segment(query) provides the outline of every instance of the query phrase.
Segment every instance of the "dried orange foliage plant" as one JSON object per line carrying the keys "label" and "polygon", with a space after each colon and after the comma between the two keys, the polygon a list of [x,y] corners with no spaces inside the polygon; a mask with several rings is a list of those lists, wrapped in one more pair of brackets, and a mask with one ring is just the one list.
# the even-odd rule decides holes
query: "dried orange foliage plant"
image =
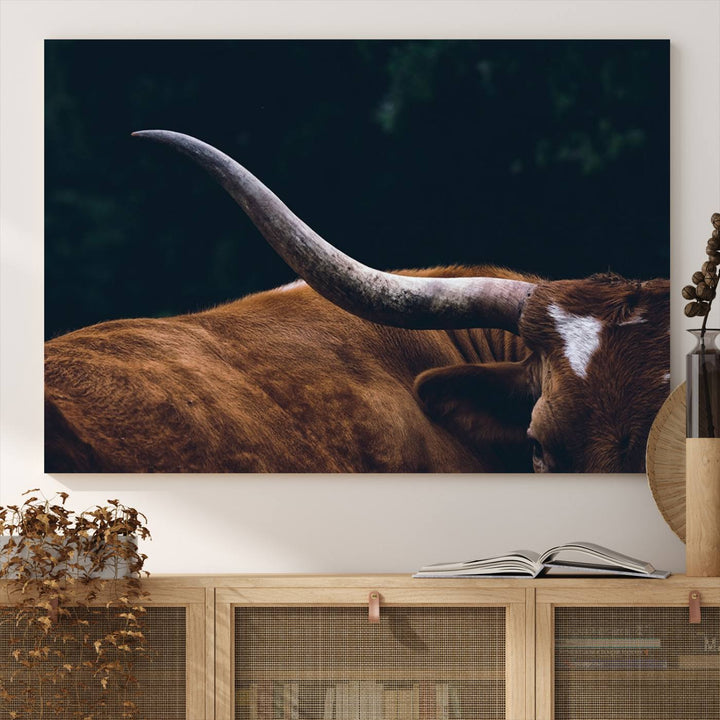
{"label": "dried orange foliage plant", "polygon": [[67,493],[60,493],[49,500],[33,494],[39,491],[31,490],[22,505],[0,506],[0,580],[4,580],[0,606],[0,647],[9,645],[9,652],[0,654],[0,717],[21,720],[54,718],[86,720],[139,719],[138,688],[135,667],[148,661],[143,621],[145,593],[140,586],[146,556],[138,552],[136,540],[150,538],[144,515],[113,500],[102,506],[76,513],[66,508]]}

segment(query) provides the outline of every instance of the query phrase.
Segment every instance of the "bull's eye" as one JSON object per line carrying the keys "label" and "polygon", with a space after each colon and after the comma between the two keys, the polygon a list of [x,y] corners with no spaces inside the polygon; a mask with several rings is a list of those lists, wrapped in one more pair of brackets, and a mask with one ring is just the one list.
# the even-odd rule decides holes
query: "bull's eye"
{"label": "bull's eye", "polygon": [[534,434],[532,430],[528,428],[527,436],[532,452],[532,459],[533,471],[536,473],[544,473],[551,472],[554,465],[551,454],[547,452],[543,445]]}
{"label": "bull's eye", "polygon": [[533,461],[539,463],[543,462],[544,458],[544,451],[542,446],[538,440],[531,437],[530,440],[532,451],[533,457]]}

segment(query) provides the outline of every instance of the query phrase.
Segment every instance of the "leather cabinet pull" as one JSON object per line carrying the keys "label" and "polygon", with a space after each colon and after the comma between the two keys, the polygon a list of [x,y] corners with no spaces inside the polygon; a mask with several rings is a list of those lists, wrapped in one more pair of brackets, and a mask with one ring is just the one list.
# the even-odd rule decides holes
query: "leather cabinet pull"
{"label": "leather cabinet pull", "polygon": [[689,595],[689,622],[692,624],[697,624],[701,623],[701,604],[700,606],[701,598],[700,593],[696,590],[692,590]]}
{"label": "leather cabinet pull", "polygon": [[368,621],[371,623],[380,623],[380,595],[378,591],[374,590],[369,593],[368,604]]}

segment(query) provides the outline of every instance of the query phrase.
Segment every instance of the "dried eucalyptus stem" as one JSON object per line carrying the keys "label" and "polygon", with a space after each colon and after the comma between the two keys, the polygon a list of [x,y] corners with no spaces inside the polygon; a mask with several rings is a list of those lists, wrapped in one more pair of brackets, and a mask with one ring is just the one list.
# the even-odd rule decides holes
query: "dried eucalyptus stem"
{"label": "dried eucalyptus stem", "polygon": [[707,261],[703,263],[700,271],[694,273],[692,277],[693,285],[686,285],[682,290],[683,297],[691,301],[684,308],[685,315],[689,317],[702,316],[703,320],[700,337],[704,337],[708,316],[717,291],[718,281],[718,266],[720,266],[720,213],[714,213],[711,218],[711,222],[714,228],[706,246]]}

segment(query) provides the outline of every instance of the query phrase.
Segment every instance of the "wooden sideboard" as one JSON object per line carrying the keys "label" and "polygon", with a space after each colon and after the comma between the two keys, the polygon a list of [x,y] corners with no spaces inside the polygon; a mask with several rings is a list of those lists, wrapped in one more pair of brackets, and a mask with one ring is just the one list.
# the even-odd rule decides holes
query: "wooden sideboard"
{"label": "wooden sideboard", "polygon": [[[720,579],[676,576],[661,580],[567,578],[537,579],[413,579],[408,575],[224,575],[216,576],[154,576],[143,583],[151,594],[148,609],[177,611],[148,613],[150,641],[159,643],[163,660],[139,678],[157,701],[159,677],[174,678],[179,698],[146,704],[144,720],[183,718],[187,720],[397,720],[437,720],[495,718],[510,720],[663,720],[720,718]],[[703,616],[700,624],[689,624],[689,593],[698,592]],[[380,623],[368,621],[369,593],[380,594]],[[0,672],[6,676],[10,667],[6,637],[0,633]],[[184,677],[178,677],[178,662],[185,666]]]}

